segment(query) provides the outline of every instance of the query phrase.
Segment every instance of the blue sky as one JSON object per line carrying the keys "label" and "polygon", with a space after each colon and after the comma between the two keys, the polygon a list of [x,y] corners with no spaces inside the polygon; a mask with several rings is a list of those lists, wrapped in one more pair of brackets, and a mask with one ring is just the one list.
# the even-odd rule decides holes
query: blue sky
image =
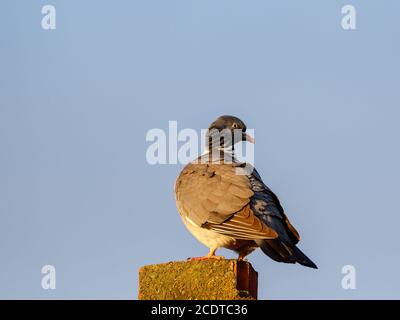
{"label": "blue sky", "polygon": [[[400,25],[398,1],[227,1],[158,0],[144,1],[2,1],[0,17],[0,298],[70,299],[101,298],[135,299],[137,295],[137,272],[140,266],[202,255],[208,250],[186,231],[175,208],[173,184],[183,165],[149,165],[146,161],[146,132],[153,128],[167,129],[169,120],[178,120],[178,127],[200,130],[221,114],[234,114],[256,131],[255,164],[265,183],[279,196],[287,214],[302,236],[299,247],[318,264],[319,270],[276,263],[258,251],[248,257],[259,274],[259,293],[261,299],[399,299],[400,243],[398,239],[400,159],[399,136]],[[51,3],[57,9],[57,30],[46,31],[41,28],[41,6]],[[353,4],[357,11],[357,30],[346,31],[341,28],[341,7],[346,4]],[[43,290],[41,268],[47,264],[55,265],[57,275],[57,290]],[[357,290],[343,290],[341,268],[348,263],[356,267]],[[220,250],[226,257],[235,257],[231,252]]]}

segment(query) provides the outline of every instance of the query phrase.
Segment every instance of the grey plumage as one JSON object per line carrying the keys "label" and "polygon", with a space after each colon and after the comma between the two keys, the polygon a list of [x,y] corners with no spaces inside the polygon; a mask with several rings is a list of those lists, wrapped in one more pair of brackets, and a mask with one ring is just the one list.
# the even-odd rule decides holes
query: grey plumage
{"label": "grey plumage", "polygon": [[[231,152],[234,148],[234,144],[243,140],[253,141],[246,133],[246,126],[240,119],[230,116],[222,116],[213,122],[209,128],[209,132],[213,130],[213,137],[218,139],[214,141],[207,140],[209,153],[202,156],[185,166],[176,181],[175,188],[177,208],[185,225],[196,238],[210,249],[208,258],[215,257],[216,248],[224,247],[238,252],[240,260],[258,247],[267,255],[275,261],[289,263],[298,263],[311,268],[318,267],[303,253],[296,246],[300,239],[299,235],[286,216],[277,196],[264,184],[258,172],[254,170],[247,171],[249,164],[240,163],[233,157]],[[217,135],[222,130],[230,130],[232,139]],[[233,132],[238,129],[242,131],[240,135],[233,138]],[[225,161],[231,157],[231,161]]]}

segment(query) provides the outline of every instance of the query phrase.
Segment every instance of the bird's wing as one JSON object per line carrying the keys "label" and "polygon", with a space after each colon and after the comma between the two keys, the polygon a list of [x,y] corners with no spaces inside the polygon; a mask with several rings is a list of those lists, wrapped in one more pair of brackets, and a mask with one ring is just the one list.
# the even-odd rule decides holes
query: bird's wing
{"label": "bird's wing", "polygon": [[276,261],[288,263],[299,263],[305,266],[313,268],[317,268],[314,262],[309,259],[296,245],[300,239],[299,234],[289,221],[277,197],[262,181],[256,170],[255,169],[249,177],[254,195],[252,196],[250,205],[255,215],[265,224],[270,228],[277,232],[278,237],[274,239],[256,240],[255,241],[260,247],[264,253]]}
{"label": "bird's wing", "polygon": [[248,176],[237,174],[238,167],[234,164],[190,163],[183,169],[176,182],[175,186],[176,198],[178,209],[183,219],[187,219],[188,222],[237,239],[251,240],[260,239],[272,239],[277,237],[277,233],[262,222],[254,213],[251,207],[250,200],[254,194],[252,190],[252,187]]}
{"label": "bird's wing", "polygon": [[268,226],[273,229],[279,234],[279,238],[284,241],[293,244],[297,244],[300,239],[299,233],[297,231],[286,216],[278,198],[263,182],[258,172],[254,169],[252,173],[249,177],[253,192],[254,192],[250,205],[255,215]]}

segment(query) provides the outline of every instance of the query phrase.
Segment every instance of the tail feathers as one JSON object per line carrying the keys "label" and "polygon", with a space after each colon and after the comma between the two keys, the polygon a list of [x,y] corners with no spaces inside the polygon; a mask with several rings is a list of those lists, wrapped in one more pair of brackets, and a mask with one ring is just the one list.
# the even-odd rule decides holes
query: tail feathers
{"label": "tail feathers", "polygon": [[298,263],[304,266],[309,267],[314,269],[318,269],[317,265],[303,253],[300,249],[295,246],[293,246],[295,250],[295,254],[294,254]]}
{"label": "tail feathers", "polygon": [[270,240],[257,240],[257,243],[265,254],[269,256],[272,259],[279,262],[290,263],[298,263],[304,266],[312,268],[317,269],[317,266],[298,248],[293,244],[286,243],[279,239],[272,239]]}

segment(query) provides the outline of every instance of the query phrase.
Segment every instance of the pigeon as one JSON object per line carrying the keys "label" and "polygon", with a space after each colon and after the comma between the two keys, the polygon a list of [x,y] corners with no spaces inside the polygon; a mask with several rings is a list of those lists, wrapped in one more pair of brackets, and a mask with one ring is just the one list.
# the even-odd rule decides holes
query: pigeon
{"label": "pigeon", "polygon": [[309,259],[296,245],[300,239],[299,234],[289,220],[284,211],[277,196],[265,185],[256,169],[248,163],[237,161],[234,151],[235,144],[244,141],[254,143],[254,139],[246,132],[246,126],[243,121],[234,116],[224,115],[212,122],[207,131],[205,151],[201,156],[187,164],[180,173],[175,183],[175,193],[177,209],[185,226],[197,240],[209,248],[209,252],[206,256],[191,259],[224,259],[216,254],[216,250],[222,247],[235,251],[238,255],[238,259],[242,260],[254,250],[259,248],[272,259],[278,262],[289,263],[298,263],[304,266],[317,269],[316,264]]}

